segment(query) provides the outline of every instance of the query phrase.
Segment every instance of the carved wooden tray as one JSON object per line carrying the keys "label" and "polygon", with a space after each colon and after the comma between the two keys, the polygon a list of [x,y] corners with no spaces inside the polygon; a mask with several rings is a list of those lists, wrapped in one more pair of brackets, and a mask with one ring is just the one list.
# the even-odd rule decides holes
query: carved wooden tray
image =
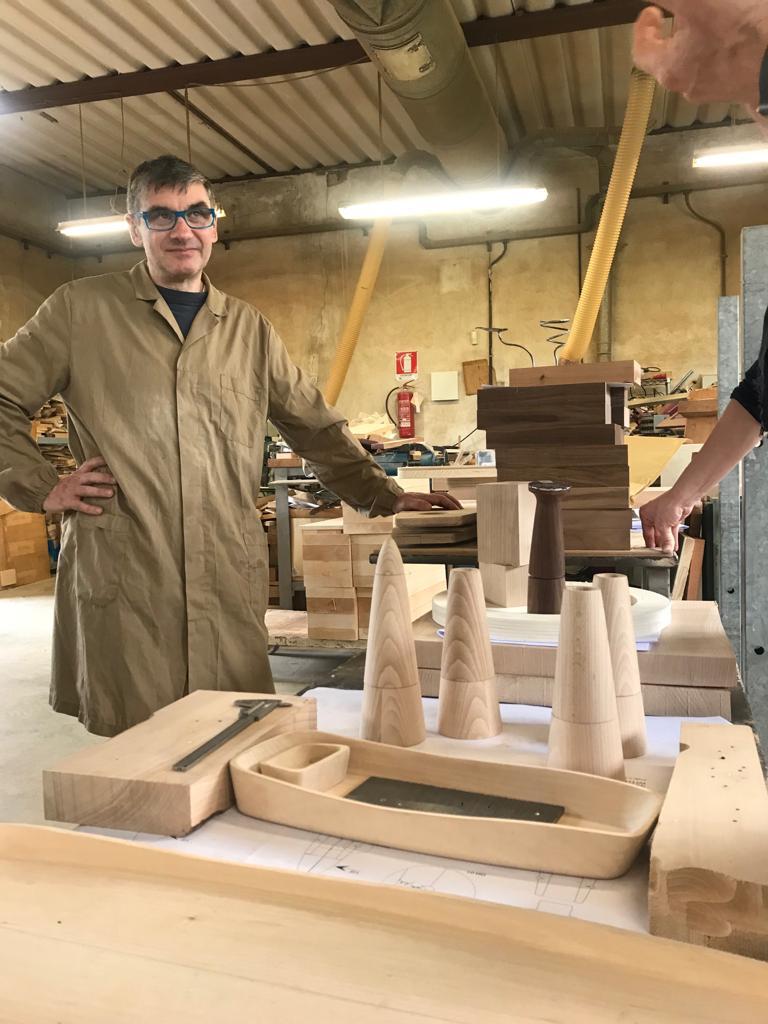
{"label": "carved wooden tray", "polygon": [[[484,863],[595,878],[613,878],[626,872],[639,852],[659,814],[661,796],[636,786],[588,775],[533,766],[469,761],[311,731],[290,733],[261,742],[234,758],[230,765],[237,807],[244,814],[282,824],[401,849]],[[347,795],[370,777],[388,779],[562,806],[565,812],[557,823],[425,812],[361,803]]]}
{"label": "carved wooden tray", "polygon": [[550,1024],[613,1024],[634,1021],[644,1024],[755,1024],[768,1019],[768,966],[744,958],[538,912],[391,887],[206,860],[146,846],[52,829],[8,824],[0,827],[0,1018],[10,1024],[142,1024],[152,1020],[176,1024],[302,1024],[502,1024],[546,1021]]}

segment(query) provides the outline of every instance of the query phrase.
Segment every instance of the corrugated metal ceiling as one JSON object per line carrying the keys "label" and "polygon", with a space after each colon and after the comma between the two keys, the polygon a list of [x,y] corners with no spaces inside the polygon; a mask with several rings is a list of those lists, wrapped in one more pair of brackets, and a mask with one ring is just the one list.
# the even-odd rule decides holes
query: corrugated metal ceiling
{"label": "corrugated metal ceiling", "polygon": [[[352,35],[326,0],[167,0],[0,0],[0,89],[13,90],[98,76],[329,42]],[[247,84],[189,88],[188,99],[241,145],[237,146],[192,114],[192,159],[213,179],[264,173],[266,167],[279,172],[379,160],[424,145],[415,128],[386,88],[383,97],[382,137],[380,141],[376,73],[369,63],[324,72]],[[471,49],[473,57],[511,142],[533,132],[583,126],[618,126],[622,121],[631,64],[631,26],[623,26]],[[108,190],[124,182],[126,171],[144,159],[166,150],[186,154],[186,111],[177,100],[165,93],[96,103],[0,116],[0,162],[72,194],[80,188],[82,163],[79,114],[82,110],[87,189]],[[729,114],[725,104],[698,109],[659,90],[653,126],[687,127],[694,122],[718,123]],[[451,0],[460,21],[552,8],[555,0]]]}

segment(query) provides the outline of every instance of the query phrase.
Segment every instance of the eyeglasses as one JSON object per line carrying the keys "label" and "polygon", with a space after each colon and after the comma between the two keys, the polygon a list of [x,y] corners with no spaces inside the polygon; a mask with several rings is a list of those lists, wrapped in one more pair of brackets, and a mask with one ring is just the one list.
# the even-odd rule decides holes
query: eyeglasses
{"label": "eyeglasses", "polygon": [[187,209],[178,211],[164,208],[157,208],[146,211],[142,211],[140,215],[148,229],[152,231],[170,231],[174,228],[181,217],[192,230],[201,230],[212,227],[216,221],[216,208],[208,208],[201,206],[195,206]]}

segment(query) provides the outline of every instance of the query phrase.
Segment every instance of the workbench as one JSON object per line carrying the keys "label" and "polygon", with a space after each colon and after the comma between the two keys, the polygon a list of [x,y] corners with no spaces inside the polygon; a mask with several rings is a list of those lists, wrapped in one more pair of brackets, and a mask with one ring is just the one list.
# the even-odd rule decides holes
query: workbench
{"label": "workbench", "polygon": [[[638,932],[648,931],[647,910],[648,864],[643,854],[625,877],[607,882],[495,867],[412,853],[292,829],[249,818],[232,809],[208,821],[185,838],[177,839],[91,828],[82,831],[138,841],[158,847],[229,861],[296,870],[302,872],[462,896],[598,922]],[[457,741],[436,734],[437,699],[424,698],[427,738],[419,749],[447,756],[537,764],[545,763],[550,709],[515,705],[500,706],[504,729],[500,736],[483,741]],[[643,758],[628,762],[629,778],[661,790],[667,787],[679,746],[680,717],[648,720],[649,753]],[[352,737],[358,735],[363,693],[322,688],[307,692],[317,700],[318,729]],[[718,718],[697,721],[724,722]]]}

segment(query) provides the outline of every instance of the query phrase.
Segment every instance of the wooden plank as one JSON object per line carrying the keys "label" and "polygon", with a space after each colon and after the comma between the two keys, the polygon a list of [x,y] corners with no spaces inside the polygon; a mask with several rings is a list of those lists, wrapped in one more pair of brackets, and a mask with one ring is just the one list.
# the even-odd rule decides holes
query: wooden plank
{"label": "wooden plank", "polygon": [[535,497],[529,490],[527,483],[505,482],[482,484],[477,488],[478,540],[478,560],[482,562],[511,566],[527,565],[530,557],[531,541],[536,505]]}
{"label": "wooden plank", "polygon": [[351,538],[336,529],[305,530],[303,536],[303,566],[305,585],[310,588],[324,588],[353,589]]}
{"label": "wooden plank", "polygon": [[479,359],[470,361],[462,362],[462,368],[465,392],[467,396],[472,396],[476,395],[481,387],[488,385],[489,381],[489,363],[488,359]]}
{"label": "wooden plank", "polygon": [[213,691],[197,691],[156,712],[150,719],[97,746],[92,746],[67,757],[43,772],[44,813],[49,820],[174,836],[185,835],[207,818],[231,806],[234,800],[227,766],[231,758],[258,739],[296,728],[311,727],[316,719],[315,701],[280,695],[289,708],[278,708],[261,721],[255,723],[186,772],[173,772],[172,765],[239,717],[233,702],[241,699],[274,698],[274,694]]}
{"label": "wooden plank", "polygon": [[[731,691],[726,689],[641,684],[646,715],[657,717],[721,717],[731,721]],[[520,676],[496,674],[496,696],[501,703],[548,707],[552,706],[554,679],[534,676]],[[419,668],[419,675],[423,697],[435,697],[439,695],[440,669]]]}
{"label": "wooden plank", "polygon": [[684,599],[693,556],[695,548],[694,538],[688,537],[684,537],[671,595],[672,600],[679,601]]}
{"label": "wooden plank", "polygon": [[523,387],[602,382],[612,384],[640,384],[642,377],[641,367],[634,360],[587,364],[562,364],[555,366],[548,366],[514,369],[510,369],[508,382],[510,386]]}
{"label": "wooden plank", "polygon": [[570,427],[589,425],[605,425],[611,423],[611,407],[607,387],[600,383],[554,385],[543,387],[483,387],[478,393],[478,427],[482,429],[492,429],[514,425],[530,427],[536,425]]}
{"label": "wooden plank", "polygon": [[519,445],[524,446],[563,444],[584,446],[589,445],[616,445],[624,443],[624,429],[616,424],[583,425],[566,428],[560,425],[531,425],[510,426],[505,424],[501,426],[486,429],[486,445],[488,449],[507,448]]}
{"label": "wooden plank", "polygon": [[401,512],[395,516],[395,529],[399,532],[423,532],[434,529],[442,531],[471,526],[474,527],[477,521],[477,514],[474,508],[464,509],[437,509],[426,511],[419,511]]}
{"label": "wooden plank", "polygon": [[476,526],[472,526],[449,530],[440,530],[432,529],[423,532],[394,530],[392,535],[398,545],[402,545],[406,547],[413,546],[448,545],[465,542],[476,537]]}
{"label": "wooden plank", "polygon": [[696,601],[701,599],[703,560],[706,542],[702,539],[689,537],[685,540],[692,540],[694,547],[691,558],[687,584],[685,592],[685,599]]}
{"label": "wooden plank", "polygon": [[389,534],[374,535],[353,535],[351,545],[352,569],[353,585],[357,588],[372,588],[375,565],[370,562],[370,556],[379,550]]}
{"label": "wooden plank", "polygon": [[627,446],[555,446],[535,446],[496,450],[497,473],[499,481],[548,479],[565,481],[579,487],[592,487],[599,486],[622,487],[629,486],[630,477]]}
{"label": "wooden plank", "polygon": [[496,1024],[510,1017],[559,1024],[614,1024],[622,1019],[645,1024],[756,1024],[768,1018],[768,968],[753,961],[562,916],[394,886],[225,862],[64,830],[5,824],[0,830],[0,956],[4,965],[0,991],[6,1020],[45,1024],[55,1019],[82,1024],[129,1024],[161,1018],[169,1022],[234,1024],[255,1016],[265,1022],[330,1024]]}
{"label": "wooden plank", "polygon": [[768,956],[768,796],[752,729],[746,726],[726,726],[684,723],[681,732],[681,753],[677,761],[652,846],[649,891],[651,933],[765,960]]}
{"label": "wooden plank", "polygon": [[367,517],[342,501],[343,529],[344,534],[351,535],[374,534],[390,533],[394,525],[394,516],[380,517]]}
{"label": "wooden plank", "polygon": [[[672,603],[672,621],[649,651],[639,651],[638,657],[643,684],[736,690],[740,684],[736,659],[731,644],[722,626],[716,602],[681,602]],[[492,650],[495,672],[505,675],[554,678],[556,648],[493,643]],[[430,615],[426,615],[413,626],[419,668],[439,668],[443,642],[437,635],[437,628]]]}

